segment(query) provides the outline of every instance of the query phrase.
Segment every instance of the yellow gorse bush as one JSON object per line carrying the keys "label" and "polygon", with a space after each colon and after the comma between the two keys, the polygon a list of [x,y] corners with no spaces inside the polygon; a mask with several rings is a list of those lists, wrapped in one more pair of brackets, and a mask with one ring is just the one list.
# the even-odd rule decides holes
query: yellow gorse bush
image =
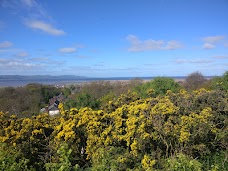
{"label": "yellow gorse bush", "polygon": [[[86,163],[96,164],[103,161],[107,167],[109,160],[114,164],[109,167],[126,169],[130,164],[134,170],[155,170],[160,161],[160,157],[168,158],[181,152],[191,156],[193,153],[203,153],[201,149],[209,149],[213,143],[218,147],[220,142],[224,147],[227,127],[227,118],[218,119],[216,108],[218,106],[211,106],[203,105],[196,106],[196,101],[204,97],[203,95],[209,95],[213,92],[202,89],[191,93],[182,90],[178,93],[174,93],[167,91],[166,95],[157,97],[152,97],[145,99],[139,99],[135,93],[130,93],[120,96],[118,99],[108,102],[102,110],[93,110],[87,107],[79,109],[73,108],[67,111],[64,110],[62,104],[58,105],[61,111],[61,115],[54,117],[50,117],[47,113],[29,118],[18,118],[14,115],[10,115],[6,113],[0,112],[0,142],[23,149],[25,153],[34,156],[42,156],[43,161],[56,163],[59,159],[63,160],[57,152],[63,145],[64,143],[68,144],[66,151],[70,151],[69,159],[82,166]],[[224,107],[223,111],[218,112],[225,112],[226,105],[220,105]]]}

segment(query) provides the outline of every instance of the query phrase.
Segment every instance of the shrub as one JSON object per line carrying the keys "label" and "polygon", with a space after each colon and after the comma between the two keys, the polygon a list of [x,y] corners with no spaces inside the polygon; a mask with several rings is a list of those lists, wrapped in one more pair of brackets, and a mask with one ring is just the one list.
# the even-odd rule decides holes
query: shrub
{"label": "shrub", "polygon": [[187,171],[201,171],[202,164],[198,161],[195,159],[193,159],[185,155],[180,153],[179,155],[178,153],[178,155],[174,157],[169,157],[171,158],[167,159],[167,164],[165,168],[166,171],[182,171],[180,170]]}

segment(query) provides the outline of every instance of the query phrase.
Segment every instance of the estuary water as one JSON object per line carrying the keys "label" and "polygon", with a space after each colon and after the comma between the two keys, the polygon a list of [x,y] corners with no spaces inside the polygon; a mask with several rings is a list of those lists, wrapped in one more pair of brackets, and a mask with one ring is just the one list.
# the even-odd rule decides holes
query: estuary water
{"label": "estuary water", "polygon": [[[97,78],[86,78],[88,77],[75,78],[65,77],[67,78],[61,77],[53,77],[48,78],[46,77],[23,77],[24,78],[18,77],[14,78],[10,77],[5,77],[7,76],[1,77],[0,75],[0,87],[10,87],[8,86],[15,87],[24,86],[31,83],[35,83],[47,85],[55,85],[57,86],[75,84],[79,84],[87,82],[96,81],[126,81],[135,79],[150,80],[151,80],[157,77],[115,77]],[[168,77],[174,79],[177,81],[182,81],[187,77],[185,76],[176,76],[174,77]],[[209,79],[211,78],[213,78],[209,76],[205,78]]]}

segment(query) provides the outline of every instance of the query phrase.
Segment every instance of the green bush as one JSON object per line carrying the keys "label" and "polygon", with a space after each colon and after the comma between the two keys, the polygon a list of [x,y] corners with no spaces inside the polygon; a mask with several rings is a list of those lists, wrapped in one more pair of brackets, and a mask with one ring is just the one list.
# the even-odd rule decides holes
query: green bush
{"label": "green bush", "polygon": [[63,143],[60,147],[57,152],[58,156],[57,155],[58,159],[58,162],[54,162],[46,163],[45,166],[46,170],[49,171],[78,171],[80,170],[79,165],[72,166],[72,164],[70,160],[72,157],[71,152],[72,154],[72,149],[69,149],[68,145],[65,143]]}
{"label": "green bush", "polygon": [[27,171],[31,171],[36,169],[31,168],[28,166],[29,160],[22,156],[22,154],[14,147],[8,147],[7,144],[1,143],[0,146],[0,171],[22,171],[20,170]]}
{"label": "green bush", "polygon": [[226,71],[223,75],[222,77],[215,77],[210,80],[209,84],[209,88],[213,90],[223,90],[227,91],[228,89],[228,71]]}
{"label": "green bush", "polygon": [[165,77],[158,77],[153,80],[149,82],[143,84],[136,87],[135,88],[134,90],[137,92],[140,97],[145,98],[153,96],[164,95],[167,93],[167,90],[170,90],[175,93],[179,91],[181,89],[180,85],[176,82],[175,81],[174,79]]}
{"label": "green bush", "polygon": [[171,158],[167,159],[167,164],[164,170],[165,171],[201,171],[202,165],[200,162],[195,159],[193,159],[185,155],[180,153],[179,155],[178,153],[178,155],[174,157],[169,157]]}
{"label": "green bush", "polygon": [[204,170],[213,171],[223,171],[228,170],[228,164],[227,155],[228,155],[226,151],[220,151],[208,156],[204,156],[201,160],[202,161]]}

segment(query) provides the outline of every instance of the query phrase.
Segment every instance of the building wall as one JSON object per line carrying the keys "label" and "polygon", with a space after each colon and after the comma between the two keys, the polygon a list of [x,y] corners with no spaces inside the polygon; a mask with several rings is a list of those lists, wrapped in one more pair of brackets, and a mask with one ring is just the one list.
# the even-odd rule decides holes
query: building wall
{"label": "building wall", "polygon": [[55,115],[60,114],[59,110],[51,110],[50,112],[49,110],[49,115]]}

